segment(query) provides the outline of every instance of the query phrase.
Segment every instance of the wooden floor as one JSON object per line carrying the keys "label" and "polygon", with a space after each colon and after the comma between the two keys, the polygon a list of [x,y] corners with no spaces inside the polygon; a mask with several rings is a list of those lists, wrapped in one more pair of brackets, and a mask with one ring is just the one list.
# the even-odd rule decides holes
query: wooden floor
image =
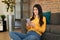
{"label": "wooden floor", "polygon": [[0,32],[0,40],[10,40],[9,33],[7,32]]}
{"label": "wooden floor", "polygon": [[[9,34],[9,32],[0,32],[0,40],[11,40]],[[15,29],[14,31],[21,32],[23,32],[19,29]]]}

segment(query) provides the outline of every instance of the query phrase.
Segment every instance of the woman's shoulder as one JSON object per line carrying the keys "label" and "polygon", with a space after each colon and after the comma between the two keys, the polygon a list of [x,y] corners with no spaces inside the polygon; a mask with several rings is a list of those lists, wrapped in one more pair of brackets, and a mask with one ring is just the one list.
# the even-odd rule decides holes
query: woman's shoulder
{"label": "woman's shoulder", "polygon": [[30,20],[32,17],[31,15]]}

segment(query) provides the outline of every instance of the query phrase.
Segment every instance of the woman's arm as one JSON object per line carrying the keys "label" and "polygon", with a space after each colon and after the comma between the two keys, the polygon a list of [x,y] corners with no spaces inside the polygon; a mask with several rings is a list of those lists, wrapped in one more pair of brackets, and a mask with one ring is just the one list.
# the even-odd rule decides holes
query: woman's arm
{"label": "woman's arm", "polygon": [[31,21],[30,23],[26,23],[26,28],[27,30],[31,28],[32,27],[34,27],[34,25]]}

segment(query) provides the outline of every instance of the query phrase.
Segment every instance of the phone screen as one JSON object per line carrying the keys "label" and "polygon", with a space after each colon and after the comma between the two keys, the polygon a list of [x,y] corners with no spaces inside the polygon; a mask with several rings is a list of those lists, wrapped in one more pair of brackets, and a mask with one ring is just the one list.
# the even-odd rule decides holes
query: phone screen
{"label": "phone screen", "polygon": [[28,21],[26,22],[30,22],[30,19],[29,18],[25,19]]}

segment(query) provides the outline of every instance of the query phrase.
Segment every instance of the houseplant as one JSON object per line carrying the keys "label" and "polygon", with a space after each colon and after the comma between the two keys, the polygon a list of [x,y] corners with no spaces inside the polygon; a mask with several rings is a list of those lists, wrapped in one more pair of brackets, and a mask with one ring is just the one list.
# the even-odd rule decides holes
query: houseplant
{"label": "houseplant", "polygon": [[3,31],[4,31],[8,30],[6,28],[6,19],[5,21],[6,16],[4,15],[0,15],[1,18],[3,23]]}
{"label": "houseplant", "polygon": [[5,15],[4,15],[0,15],[2,19],[3,22],[6,17]]}

